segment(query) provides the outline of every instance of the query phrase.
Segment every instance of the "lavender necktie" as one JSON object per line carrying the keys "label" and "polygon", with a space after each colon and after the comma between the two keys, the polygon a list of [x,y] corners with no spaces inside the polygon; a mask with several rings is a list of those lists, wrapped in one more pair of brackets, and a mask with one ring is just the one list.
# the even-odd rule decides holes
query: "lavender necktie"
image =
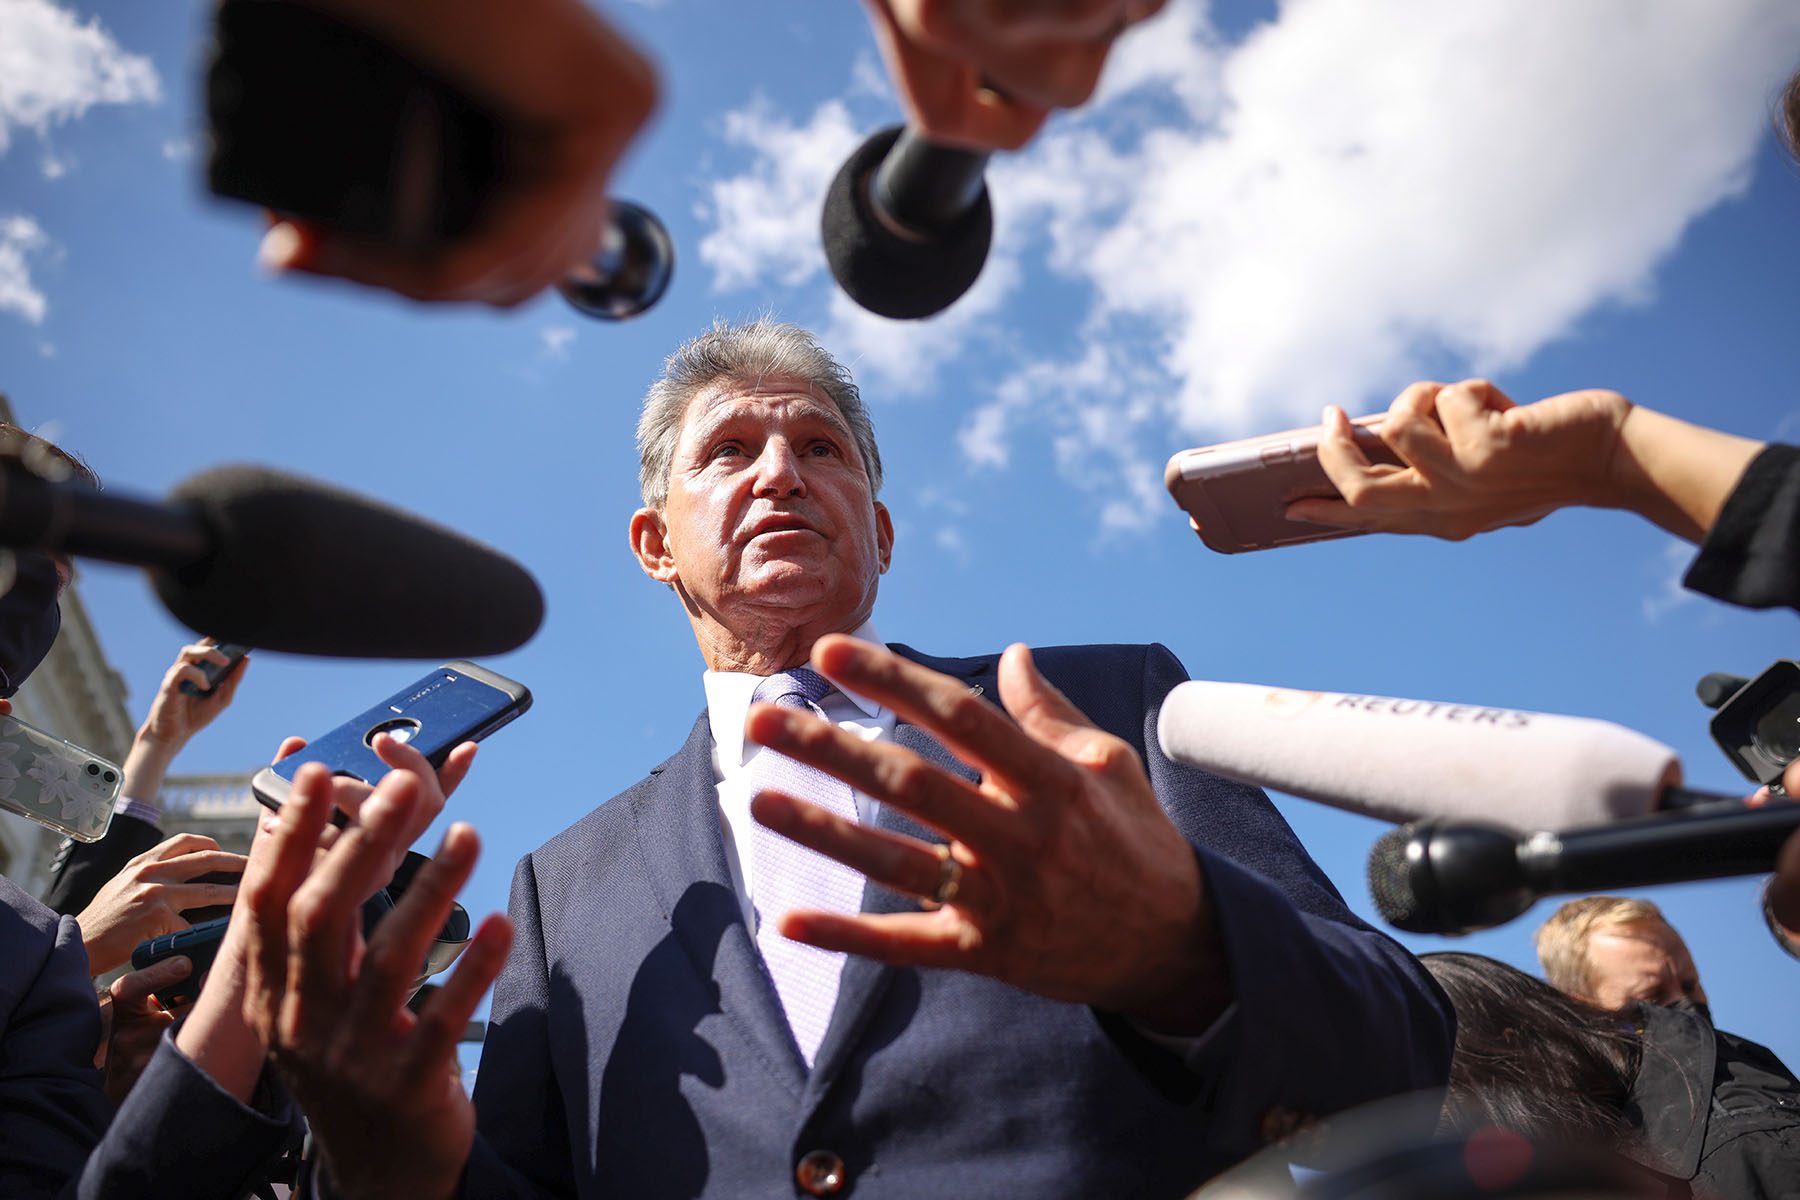
{"label": "lavender necktie", "polygon": [[[860,910],[864,881],[859,873],[756,823],[751,839],[754,891],[752,898],[758,918],[756,939],[803,1058],[810,1068],[831,1016],[845,955],[787,939],[775,930],[776,920],[785,912],[801,909],[852,914]],[[752,791],[773,790],[812,803],[853,823],[857,818],[852,788],[832,776],[771,749],[762,748],[748,766],[747,777]],[[830,682],[811,669],[798,668],[765,679],[754,692],[753,701],[806,710],[824,718],[818,702],[833,688]]]}

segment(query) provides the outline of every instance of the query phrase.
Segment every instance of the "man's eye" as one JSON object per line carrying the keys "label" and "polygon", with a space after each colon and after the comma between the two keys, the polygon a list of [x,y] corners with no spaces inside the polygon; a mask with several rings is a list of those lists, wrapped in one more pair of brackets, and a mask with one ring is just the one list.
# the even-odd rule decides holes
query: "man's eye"
{"label": "man's eye", "polygon": [[808,452],[814,457],[830,457],[837,455],[837,449],[834,445],[824,442],[816,442],[809,447]]}
{"label": "man's eye", "polygon": [[738,456],[742,454],[742,448],[733,443],[724,443],[713,450],[712,455],[713,459]]}

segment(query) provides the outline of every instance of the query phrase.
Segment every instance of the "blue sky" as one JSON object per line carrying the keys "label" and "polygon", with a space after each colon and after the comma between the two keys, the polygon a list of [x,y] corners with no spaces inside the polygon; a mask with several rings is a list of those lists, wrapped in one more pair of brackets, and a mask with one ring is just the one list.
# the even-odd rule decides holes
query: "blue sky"
{"label": "blue sky", "polygon": [[[1182,1],[1122,44],[1094,108],[1055,120],[1034,148],[993,168],[998,245],[978,289],[941,319],[909,328],[858,317],[832,291],[815,239],[824,182],[861,135],[898,118],[858,5],[676,1],[607,8],[660,65],[665,102],[617,176],[617,190],[663,215],[680,247],[676,282],[660,307],[628,326],[589,324],[551,295],[511,313],[429,310],[340,286],[266,280],[253,269],[257,219],[203,195],[196,97],[207,6],[0,0],[0,381],[23,421],[82,453],[120,493],[154,493],[219,462],[262,462],[343,483],[491,541],[526,562],[545,586],[550,616],[533,643],[491,663],[534,689],[534,712],[491,741],[451,811],[480,829],[487,849],[464,901],[475,912],[503,907],[514,861],[674,751],[703,703],[700,660],[673,598],[638,572],[624,533],[636,500],[635,405],[666,352],[714,319],[770,311],[820,330],[862,379],[882,443],[899,543],[875,616],[883,636],[943,655],[991,652],[1010,642],[1164,641],[1198,677],[1459,701],[1604,717],[1674,745],[1695,787],[1742,786],[1711,742],[1692,684],[1713,669],[1749,674],[1794,649],[1794,614],[1730,611],[1675,588],[1689,551],[1636,517],[1580,510],[1462,544],[1382,537],[1229,558],[1204,550],[1160,489],[1161,463],[1186,446],[1309,422],[1325,402],[1374,412],[1413,379],[1487,373],[1521,401],[1586,385],[1613,387],[1654,408],[1756,438],[1800,437],[1800,175],[1769,135],[1769,95],[1800,55],[1800,12],[1782,0],[1533,7],[1321,0],[1277,6]],[[1753,880],[1664,888],[1651,893],[1692,943],[1720,1024],[1800,1059],[1786,1004],[1797,972],[1762,931]],[[234,709],[188,751],[178,771],[252,769],[286,733],[316,734],[399,687],[429,665],[342,663],[258,655]],[[81,580],[104,644],[140,711],[184,634],[131,572],[93,565]],[[1355,909],[1372,916],[1361,876],[1378,824],[1282,798],[1282,810]],[[1458,943],[1524,965],[1545,906],[1508,927]]]}

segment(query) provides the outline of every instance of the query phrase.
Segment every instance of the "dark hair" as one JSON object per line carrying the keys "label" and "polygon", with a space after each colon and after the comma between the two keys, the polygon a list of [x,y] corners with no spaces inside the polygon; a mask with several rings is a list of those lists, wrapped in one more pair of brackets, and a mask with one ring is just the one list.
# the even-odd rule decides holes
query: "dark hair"
{"label": "dark hair", "polygon": [[1533,1139],[1564,1144],[1600,1140],[1607,1148],[1620,1149],[1635,1141],[1638,1133],[1625,1111],[1643,1051],[1636,1029],[1627,1023],[1636,1009],[1617,1014],[1585,1003],[1516,968],[1484,956],[1455,951],[1421,955],[1422,962],[1448,995],[1458,1018],[1450,1082],[1441,1124],[1463,1134],[1491,1124],[1513,1130]]}
{"label": "dark hair", "polygon": [[76,455],[41,437],[4,420],[0,420],[0,456],[19,459],[32,473],[55,482],[74,480],[97,490],[100,486],[98,477],[90,467]]}
{"label": "dark hair", "polygon": [[1780,94],[1776,116],[1778,130],[1790,154],[1800,161],[1800,72],[1796,72],[1785,84]]}

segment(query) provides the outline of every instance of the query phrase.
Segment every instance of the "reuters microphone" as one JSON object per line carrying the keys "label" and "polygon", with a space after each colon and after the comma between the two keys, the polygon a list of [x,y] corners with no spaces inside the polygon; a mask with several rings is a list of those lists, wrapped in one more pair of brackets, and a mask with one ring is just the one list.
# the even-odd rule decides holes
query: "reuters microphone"
{"label": "reuters microphone", "polygon": [[1192,681],[1175,687],[1162,705],[1157,737],[1169,758],[1222,776],[1395,823],[1429,817],[1490,820],[1521,830],[1561,828],[1612,821],[1713,799],[1679,788],[1680,766],[1674,750],[1638,732],[1605,721],[1471,704],[1288,689],[1253,684]]}

